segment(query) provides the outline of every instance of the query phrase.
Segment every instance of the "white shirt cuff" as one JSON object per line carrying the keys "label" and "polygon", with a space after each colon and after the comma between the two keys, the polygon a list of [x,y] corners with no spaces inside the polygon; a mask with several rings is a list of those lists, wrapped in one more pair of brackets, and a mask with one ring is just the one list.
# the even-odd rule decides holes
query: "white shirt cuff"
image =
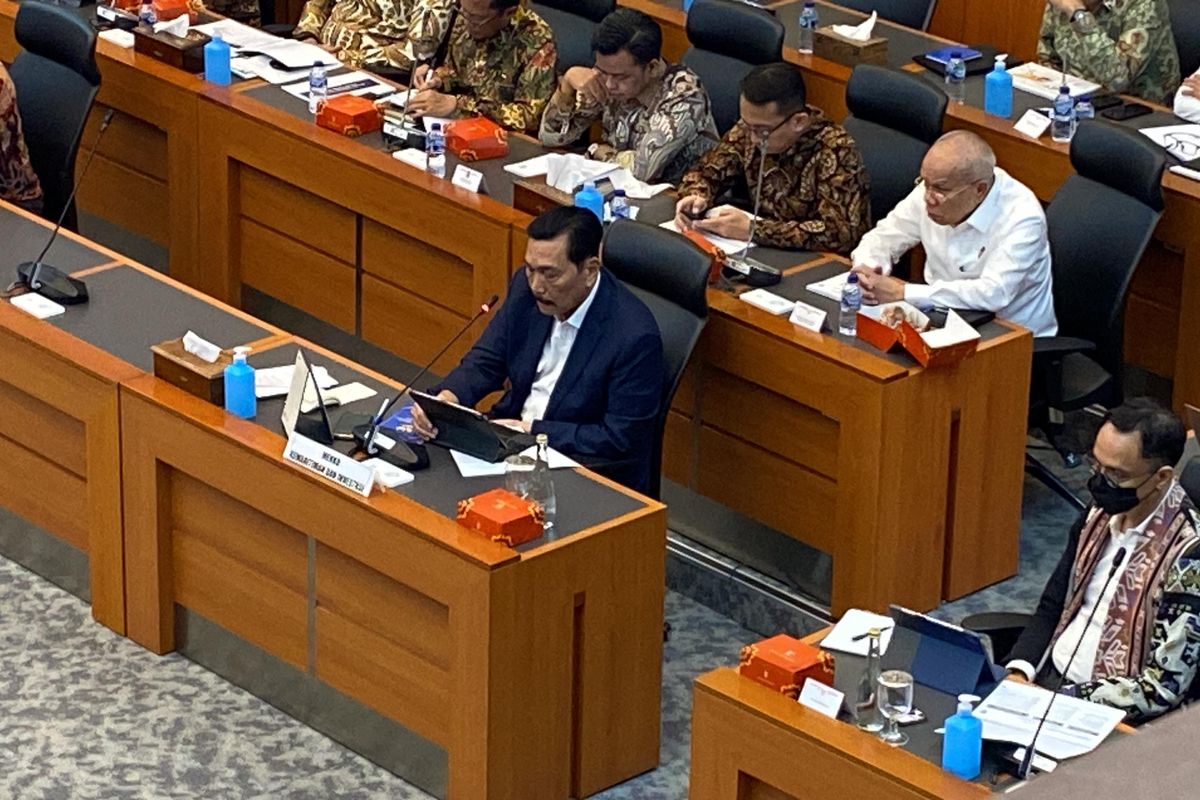
{"label": "white shirt cuff", "polygon": [[1017,671],[1022,673],[1030,683],[1035,681],[1037,671],[1035,667],[1030,663],[1022,659],[1016,659],[1009,662],[1006,666],[1007,671]]}
{"label": "white shirt cuff", "polygon": [[928,308],[933,306],[934,304],[931,298],[932,294],[932,290],[929,285],[920,283],[906,283],[904,290],[904,300],[920,308]]}

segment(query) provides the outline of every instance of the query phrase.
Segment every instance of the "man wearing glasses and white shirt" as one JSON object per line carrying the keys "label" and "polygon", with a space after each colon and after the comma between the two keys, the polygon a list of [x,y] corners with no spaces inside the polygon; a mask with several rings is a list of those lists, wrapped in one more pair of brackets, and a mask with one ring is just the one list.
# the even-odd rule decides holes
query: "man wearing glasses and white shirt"
{"label": "man wearing glasses and white shirt", "polygon": [[[1051,259],[1044,210],[1033,192],[996,165],[995,154],[979,136],[965,131],[956,131],[943,135],[926,153],[916,188],[871,231],[866,234],[851,255],[855,271],[859,273],[864,299],[867,303],[885,303],[903,300],[925,309],[935,306],[995,312],[998,316],[1029,328],[1035,336],[1051,336],[1057,332],[1052,289]],[[893,266],[902,255],[920,243],[925,250],[924,283],[906,282],[890,275]]]}

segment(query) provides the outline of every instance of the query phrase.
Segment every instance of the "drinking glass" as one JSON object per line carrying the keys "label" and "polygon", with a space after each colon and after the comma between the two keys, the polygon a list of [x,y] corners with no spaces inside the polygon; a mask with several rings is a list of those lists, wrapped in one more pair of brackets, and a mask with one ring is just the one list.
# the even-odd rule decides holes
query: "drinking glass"
{"label": "drinking glass", "polygon": [[909,737],[899,730],[897,718],[910,712],[913,704],[913,679],[911,674],[900,670],[888,670],[881,673],[879,679],[879,708],[888,721],[888,725],[880,735],[881,740],[893,746],[902,746],[909,741]]}
{"label": "drinking glass", "polygon": [[508,457],[505,461],[505,489],[522,498],[528,497],[532,489],[531,482],[536,464],[535,460],[528,455],[517,454]]}

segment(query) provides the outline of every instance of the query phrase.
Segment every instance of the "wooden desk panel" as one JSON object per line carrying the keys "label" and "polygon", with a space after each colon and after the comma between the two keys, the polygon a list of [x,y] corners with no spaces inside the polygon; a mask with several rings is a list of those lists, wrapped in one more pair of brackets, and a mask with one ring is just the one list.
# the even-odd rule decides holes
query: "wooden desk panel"
{"label": "wooden desk panel", "polygon": [[829,719],[768,688],[738,675],[733,669],[721,668],[698,678],[694,688],[689,800],[807,800],[811,798],[868,798],[883,800],[978,800],[991,794],[986,787],[965,782],[913,754],[890,746],[846,723]]}
{"label": "wooden desk panel", "polygon": [[[586,796],[658,765],[661,629],[665,559],[665,508],[655,503],[605,524],[521,553],[487,541],[396,492],[363,499],[281,461],[282,438],[144,375],[123,385],[122,434],[131,638],[159,653],[174,648],[174,603],[181,603],[443,746],[450,758],[448,796],[459,798],[558,798]],[[255,609],[245,607],[249,593],[262,598]]]}

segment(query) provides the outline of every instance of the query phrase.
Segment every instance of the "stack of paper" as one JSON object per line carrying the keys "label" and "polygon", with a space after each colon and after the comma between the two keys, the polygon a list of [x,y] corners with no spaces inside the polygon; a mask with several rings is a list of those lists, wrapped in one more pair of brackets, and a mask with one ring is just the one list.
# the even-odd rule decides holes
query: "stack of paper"
{"label": "stack of paper", "polygon": [[[257,398],[261,399],[282,396],[288,394],[295,367],[291,364],[278,367],[260,368],[255,371],[255,393]],[[328,389],[337,385],[338,381],[330,375],[326,367],[317,365],[313,367],[313,372],[322,390]]]}
{"label": "stack of paper", "polygon": [[1100,89],[1100,85],[1033,62],[1028,62],[1008,70],[1008,74],[1012,77],[1014,88],[1051,100],[1057,97],[1062,85],[1068,86],[1071,96],[1075,98],[1095,92]]}
{"label": "stack of paper", "polygon": [[[392,86],[364,72],[352,71],[331,76],[327,79],[327,98],[343,94],[378,97],[389,93],[393,90]],[[282,86],[282,90],[307,103],[309,98],[309,81],[305,79],[300,81]]]}
{"label": "stack of paper", "polygon": [[866,657],[869,645],[868,631],[875,627],[881,630],[880,643],[880,655],[886,654],[894,628],[894,621],[890,617],[859,609],[848,609],[833,630],[821,641],[821,648],[829,650],[833,650]]}
{"label": "stack of paper", "polygon": [[[456,450],[451,450],[451,455],[462,476],[466,478],[486,476],[500,476],[505,474],[505,464],[503,460],[494,463],[483,460]],[[548,448],[548,468],[553,469],[573,468],[580,466],[577,462],[557,451],[552,448]],[[522,454],[531,458],[536,458],[536,445],[526,449]]]}
{"label": "stack of paper", "polygon": [[[1035,750],[1058,760],[1082,755],[1095,749],[1124,718],[1125,714],[1122,710],[1059,694],[1037,739]],[[1052,692],[1037,686],[1005,679],[976,709],[975,714],[983,723],[983,738],[1029,746],[1032,742],[1040,720],[1054,696]]]}
{"label": "stack of paper", "polygon": [[[697,230],[707,240],[729,255],[734,255],[739,254],[748,247],[746,240],[737,240],[719,236],[715,234],[705,232]],[[659,227],[679,233],[682,233],[676,225],[673,219],[660,224]],[[749,243],[750,248],[755,246],[753,242]]]}
{"label": "stack of paper", "polygon": [[837,274],[829,278],[806,285],[806,289],[822,297],[832,300],[836,302],[840,302],[843,288],[847,281],[850,271]]}

